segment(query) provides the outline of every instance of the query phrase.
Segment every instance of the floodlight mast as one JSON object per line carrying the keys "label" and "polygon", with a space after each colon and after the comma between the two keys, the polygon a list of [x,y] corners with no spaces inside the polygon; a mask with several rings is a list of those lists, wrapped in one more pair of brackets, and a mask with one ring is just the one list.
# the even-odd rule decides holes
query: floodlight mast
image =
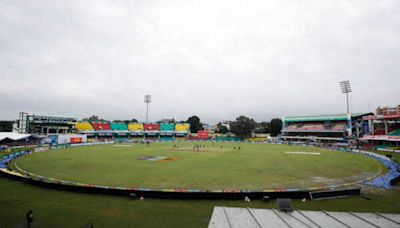
{"label": "floodlight mast", "polygon": [[145,95],[144,100],[144,101],[146,104],[146,123],[148,123],[148,107],[150,102],[151,104],[151,95]]}
{"label": "floodlight mast", "polygon": [[351,91],[352,92],[349,80],[345,80],[347,81],[342,81],[340,82],[341,92],[346,94],[346,101],[347,109],[348,131],[348,136],[351,137],[352,135],[352,123],[350,109],[349,104],[349,100],[348,95]]}

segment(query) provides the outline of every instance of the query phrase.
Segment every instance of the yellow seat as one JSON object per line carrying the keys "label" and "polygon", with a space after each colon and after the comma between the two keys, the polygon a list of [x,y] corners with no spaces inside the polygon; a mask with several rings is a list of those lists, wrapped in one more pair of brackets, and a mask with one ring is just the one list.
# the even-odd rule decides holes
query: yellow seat
{"label": "yellow seat", "polygon": [[190,129],[190,124],[186,123],[182,124],[176,124],[175,127],[175,131],[189,131]]}
{"label": "yellow seat", "polygon": [[79,122],[77,123],[76,124],[76,129],[78,129],[78,131],[94,131],[93,127],[92,126],[89,122]]}
{"label": "yellow seat", "polygon": [[128,124],[128,130],[131,131],[143,131],[144,129],[143,124],[139,123],[131,123],[133,124]]}

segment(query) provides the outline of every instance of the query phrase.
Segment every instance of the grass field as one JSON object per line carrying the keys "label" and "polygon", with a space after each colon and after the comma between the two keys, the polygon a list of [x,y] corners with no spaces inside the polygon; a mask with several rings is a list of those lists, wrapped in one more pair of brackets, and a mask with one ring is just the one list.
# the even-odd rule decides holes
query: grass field
{"label": "grass field", "polygon": [[[267,202],[253,200],[248,204],[243,201],[225,200],[160,200],[156,199],[132,200],[126,197],[76,193],[42,188],[34,186],[18,181],[8,179],[0,176],[0,227],[25,227],[25,213],[31,208],[35,214],[35,223],[33,227],[82,227],[86,224],[93,223],[95,227],[206,227],[211,216],[214,206],[229,206],[263,208],[276,208],[275,201]],[[295,209],[312,210],[346,211],[400,213],[400,192],[378,189],[363,185],[363,193],[369,198],[356,197],[304,202],[297,200],[293,201]],[[245,153],[247,145],[243,148]]]}
{"label": "grass field", "polygon": [[[16,164],[24,170],[41,175],[71,181],[94,184],[113,186],[152,188],[162,189],[179,188],[208,190],[233,189],[266,190],[284,188],[301,188],[343,183],[361,179],[375,175],[380,172],[381,166],[379,162],[365,156],[316,148],[284,145],[252,144],[222,143],[202,143],[203,147],[197,151],[193,149],[194,143],[178,143],[178,148],[173,148],[174,143],[155,143],[150,145],[140,144],[121,144],[71,148],[30,155],[17,160]],[[156,161],[141,160],[146,156],[156,156],[168,159]],[[306,154],[288,154],[287,152],[305,152]],[[240,145],[241,150],[237,150]],[[308,154],[311,152],[318,154]]]}
{"label": "grass field", "polygon": [[[142,201],[138,200],[132,200],[126,197],[89,194],[67,192],[41,188],[17,181],[11,180],[0,176],[0,227],[24,227],[25,213],[31,208],[35,214],[35,222],[34,227],[81,227],[85,224],[92,223],[97,227],[203,227],[207,227],[214,206],[229,206],[263,208],[276,208],[275,201],[267,202],[256,200],[246,203],[242,201],[213,200],[168,200],[146,199]],[[371,199],[369,200],[359,197],[303,202],[299,200],[294,201],[294,207],[298,209],[309,210],[374,212],[400,213],[400,192],[366,188],[363,192]]]}

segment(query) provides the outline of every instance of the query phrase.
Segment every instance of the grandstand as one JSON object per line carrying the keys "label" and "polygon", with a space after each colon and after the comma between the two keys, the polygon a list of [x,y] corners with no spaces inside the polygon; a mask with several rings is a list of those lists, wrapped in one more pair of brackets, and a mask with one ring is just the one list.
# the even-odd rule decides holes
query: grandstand
{"label": "grandstand", "polygon": [[79,132],[84,133],[89,132],[93,132],[95,131],[91,124],[88,122],[77,122],[76,124],[76,128]]}
{"label": "grandstand", "polygon": [[127,140],[129,135],[128,126],[127,124],[120,122],[112,122],[114,123],[110,123],[111,128],[114,134],[114,140],[117,141],[122,141]]}
{"label": "grandstand", "polygon": [[109,123],[91,123],[93,128],[95,129],[93,130],[100,131],[112,131],[111,127]]}
{"label": "grandstand", "polygon": [[138,123],[131,123],[133,124],[128,124],[128,129],[129,131],[142,132],[144,130],[143,125],[144,124]]}
{"label": "grandstand", "polygon": [[128,124],[120,122],[113,122],[109,123],[103,122],[99,123],[95,122],[91,123],[87,122],[76,122],[76,128],[79,133],[84,134],[88,136],[88,141],[95,140],[104,141],[108,141],[113,140],[120,141],[133,139],[134,140],[143,140],[154,141],[158,140],[165,141],[171,141],[175,139],[187,139],[189,135],[190,124],[183,123],[185,124],[163,123],[160,124],[156,123],[130,123]]}
{"label": "grandstand", "polygon": [[132,124],[128,124],[128,130],[134,132],[142,132],[144,131],[144,127],[142,123],[130,123]]}
{"label": "grandstand", "polygon": [[175,124],[173,123],[161,123],[160,126],[160,140],[163,141],[172,141],[174,140]]}
{"label": "grandstand", "polygon": [[180,124],[176,124],[175,129],[176,132],[181,132],[183,133],[187,132],[185,133],[189,132],[190,128],[190,125],[186,123],[178,123]]}
{"label": "grandstand", "polygon": [[160,124],[148,123],[144,124],[143,123],[144,131],[144,139],[148,141],[155,141],[159,140],[160,126]]}
{"label": "grandstand", "polygon": [[144,131],[144,127],[142,123],[132,123],[128,124],[128,130],[132,139],[136,139],[138,140],[143,139]]}
{"label": "grandstand", "polygon": [[101,141],[110,141],[114,140],[114,133],[111,128],[110,124],[105,122],[97,122],[95,123],[91,123],[92,126],[96,134],[95,133],[96,140]]}
{"label": "grandstand", "polygon": [[377,146],[400,146],[400,105],[399,105],[395,107],[378,107],[376,110],[376,115],[372,119],[374,123],[373,125],[373,129],[370,134],[366,135],[360,139],[363,142]]}
{"label": "grandstand", "polygon": [[175,126],[175,139],[178,140],[186,140],[189,136],[190,128],[190,124],[186,123],[177,123]]}
{"label": "grandstand", "polygon": [[145,132],[159,132],[160,130],[160,126],[159,124],[147,123],[145,124],[143,124],[143,125]]}
{"label": "grandstand", "polygon": [[173,123],[161,123],[160,126],[160,131],[163,132],[174,132],[175,130],[175,124]]}
{"label": "grandstand", "polygon": [[116,123],[110,123],[111,127],[112,130],[116,132],[128,132],[128,125],[124,123],[120,123],[118,122]]}
{"label": "grandstand", "polygon": [[[282,139],[287,141],[308,142],[333,143],[348,142],[347,125],[347,114],[333,114],[331,115],[303,116],[287,117],[283,117]],[[364,117],[373,116],[373,113],[356,113],[351,115],[352,129],[352,135],[357,138],[369,133],[372,127],[372,122]]]}

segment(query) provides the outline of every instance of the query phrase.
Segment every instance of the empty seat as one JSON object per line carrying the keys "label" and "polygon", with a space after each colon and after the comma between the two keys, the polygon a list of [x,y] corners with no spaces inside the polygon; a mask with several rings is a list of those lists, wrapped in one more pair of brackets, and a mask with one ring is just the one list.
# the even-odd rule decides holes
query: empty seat
{"label": "empty seat", "polygon": [[127,131],[128,129],[128,125],[124,123],[112,123],[110,124],[112,129],[112,130],[117,131]]}
{"label": "empty seat", "polygon": [[190,124],[186,123],[182,123],[184,124],[176,124],[175,129],[177,131],[189,131],[190,129]]}
{"label": "empty seat", "polygon": [[112,130],[110,124],[108,123],[92,123],[92,128],[93,126],[94,130],[99,131],[110,131]]}
{"label": "empty seat", "polygon": [[76,123],[76,129],[79,131],[94,131],[93,127],[92,126],[89,122],[80,122]]}
{"label": "empty seat", "polygon": [[144,129],[143,124],[139,123],[133,123],[128,125],[128,130],[131,131],[143,131]]}

